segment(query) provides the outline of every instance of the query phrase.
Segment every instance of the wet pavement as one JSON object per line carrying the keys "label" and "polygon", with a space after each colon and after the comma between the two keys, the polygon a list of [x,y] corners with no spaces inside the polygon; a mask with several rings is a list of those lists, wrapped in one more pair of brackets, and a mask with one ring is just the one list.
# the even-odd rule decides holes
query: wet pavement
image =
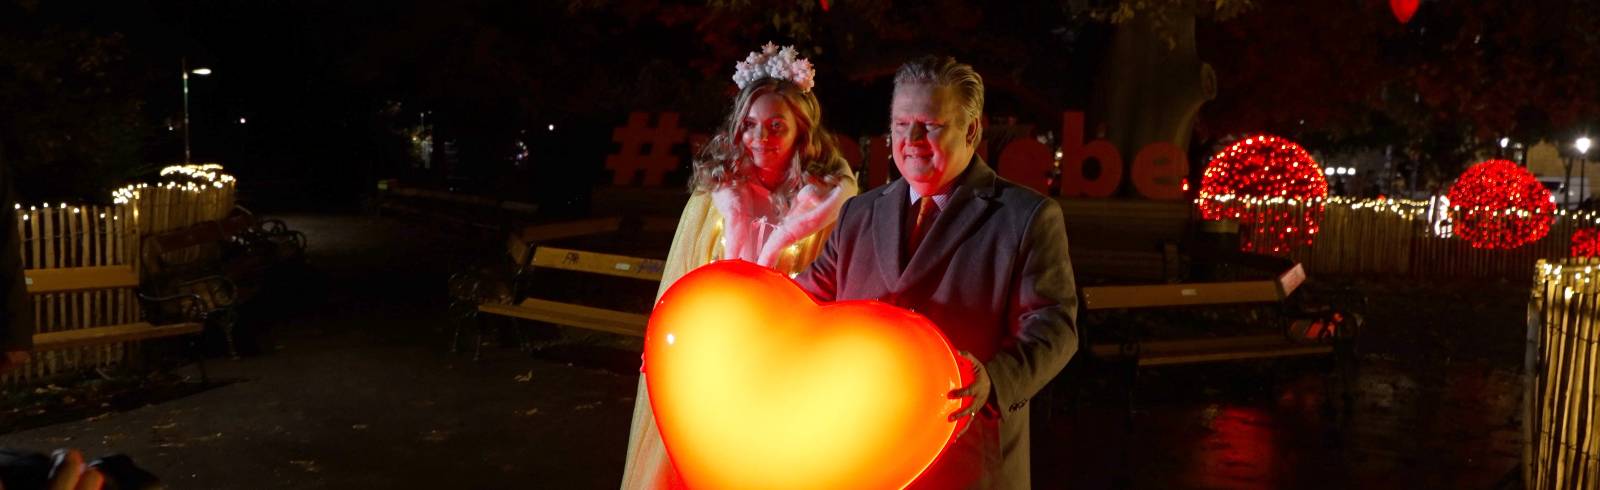
{"label": "wet pavement", "polygon": [[[505,250],[495,241],[390,220],[356,216],[288,216],[287,222],[310,237],[313,270],[286,281],[285,294],[265,300],[245,319],[258,354],[207,363],[212,377],[226,383],[193,395],[0,436],[0,446],[22,448],[80,447],[92,456],[123,451],[176,488],[613,488],[620,474],[636,377],[636,341],[544,328],[531,335],[492,335],[480,361],[447,352],[452,326],[445,299],[445,277],[472,258]],[[1514,481],[1521,454],[1518,410],[1525,288],[1506,283],[1420,284],[1386,280],[1349,282],[1370,298],[1352,397],[1342,400],[1327,362],[1313,359],[1158,368],[1141,371],[1134,385],[1130,414],[1125,380],[1109,369],[1074,365],[1034,410],[1035,488],[1499,488]],[[531,354],[515,348],[525,340],[540,348]],[[615,243],[598,246],[645,247],[659,244]]]}

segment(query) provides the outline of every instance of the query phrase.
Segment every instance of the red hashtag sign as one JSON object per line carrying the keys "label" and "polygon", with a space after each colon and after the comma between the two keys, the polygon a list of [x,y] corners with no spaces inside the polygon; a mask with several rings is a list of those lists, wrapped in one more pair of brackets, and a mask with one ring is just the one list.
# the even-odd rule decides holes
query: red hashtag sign
{"label": "red hashtag sign", "polygon": [[627,125],[614,129],[613,140],[620,145],[618,153],[607,157],[605,166],[614,173],[614,185],[628,185],[642,169],[644,173],[643,186],[660,186],[666,173],[676,168],[680,163],[680,159],[671,153],[672,146],[685,142],[687,131],[677,127],[679,114],[670,112],[659,113],[657,125],[653,127],[648,124],[649,115],[641,112],[630,113]]}

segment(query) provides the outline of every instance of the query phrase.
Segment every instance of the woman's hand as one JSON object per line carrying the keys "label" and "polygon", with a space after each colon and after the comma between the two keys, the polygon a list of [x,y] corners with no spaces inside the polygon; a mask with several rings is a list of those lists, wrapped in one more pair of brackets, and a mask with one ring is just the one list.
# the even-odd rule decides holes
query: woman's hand
{"label": "woman's hand", "polygon": [[723,237],[724,259],[740,259],[757,263],[757,256],[761,249],[762,227],[767,217],[772,214],[770,191],[752,178],[743,181],[719,187],[712,191],[711,196],[714,205],[722,215],[724,221]]}
{"label": "woman's hand", "polygon": [[813,184],[807,184],[799,190],[794,198],[789,210],[762,246],[756,263],[768,267],[776,267],[786,247],[826,227],[837,219],[844,200],[851,196],[846,191],[846,186],[838,185],[826,190]]}

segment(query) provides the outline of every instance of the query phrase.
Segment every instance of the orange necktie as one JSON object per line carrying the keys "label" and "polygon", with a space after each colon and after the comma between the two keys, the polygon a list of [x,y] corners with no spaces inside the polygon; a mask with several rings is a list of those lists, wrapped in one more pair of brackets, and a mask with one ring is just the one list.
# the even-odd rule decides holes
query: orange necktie
{"label": "orange necktie", "polygon": [[934,215],[938,209],[933,199],[927,196],[922,196],[916,203],[916,214],[912,221],[907,243],[907,261],[913,255],[925,237],[934,220]]}

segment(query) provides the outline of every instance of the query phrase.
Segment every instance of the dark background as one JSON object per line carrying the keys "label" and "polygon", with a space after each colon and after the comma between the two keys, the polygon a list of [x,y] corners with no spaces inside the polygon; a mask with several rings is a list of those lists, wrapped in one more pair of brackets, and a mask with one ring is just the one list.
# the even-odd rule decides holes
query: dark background
{"label": "dark background", "polygon": [[[213,68],[215,74],[191,79],[192,144],[196,162],[220,162],[240,178],[244,203],[272,207],[355,206],[379,179],[392,177],[538,202],[606,181],[601,162],[615,149],[609,133],[633,111],[677,111],[692,131],[709,132],[727,108],[732,64],[767,40],[796,45],[819,67],[817,90],[830,126],[848,135],[880,134],[893,70],[901,61],[921,53],[945,53],[973,63],[987,79],[989,114],[1055,133],[1063,110],[1087,110],[1091,129],[1106,109],[1093,103],[1109,84],[1108,41],[1117,29],[1145,20],[1164,46],[1192,46],[1217,72],[1217,98],[1205,104],[1196,122],[1191,154],[1206,155],[1217,143],[1248,132],[1267,131],[1295,138],[1315,150],[1390,148],[1441,175],[1453,175],[1505,135],[1521,141],[1564,140],[1594,129],[1600,94],[1600,17],[1578,1],[1489,2],[1425,1],[1410,24],[1400,24],[1381,0],[1314,0],[1291,2],[1078,0],[1005,4],[957,1],[711,2],[705,6],[641,0],[499,1],[66,1],[8,0],[0,8],[0,158],[17,169],[23,201],[105,202],[110,189],[182,159],[180,62]],[[421,168],[409,143],[413,133],[434,136],[433,166]],[[519,140],[527,149],[527,160],[516,162]]]}

